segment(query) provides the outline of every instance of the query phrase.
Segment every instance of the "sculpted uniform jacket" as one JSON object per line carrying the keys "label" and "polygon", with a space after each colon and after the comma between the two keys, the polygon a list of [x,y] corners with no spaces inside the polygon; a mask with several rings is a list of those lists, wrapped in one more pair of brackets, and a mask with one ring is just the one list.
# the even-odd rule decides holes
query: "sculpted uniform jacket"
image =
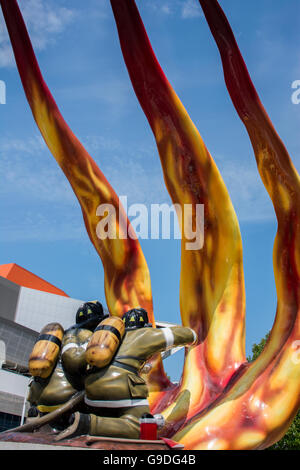
{"label": "sculpted uniform jacket", "polygon": [[34,378],[30,386],[29,393],[27,399],[31,405],[37,406],[38,410],[43,413],[47,413],[53,411],[66,402],[78,391],[83,389],[84,385],[84,376],[87,366],[85,359],[85,350],[89,340],[93,333],[87,329],[79,328],[76,326],[68,329],[65,333],[62,342],[62,347],[58,361],[50,377],[46,379]]}
{"label": "sculpted uniform jacket", "polygon": [[91,407],[108,408],[117,408],[147,405],[148,389],[146,383],[138,374],[147,360],[151,358],[154,354],[177,346],[184,346],[193,344],[197,338],[195,333],[192,329],[184,327],[158,328],[145,327],[132,330],[127,330],[120,346],[110,365],[102,369],[92,368],[87,374],[85,380],[85,403]]}

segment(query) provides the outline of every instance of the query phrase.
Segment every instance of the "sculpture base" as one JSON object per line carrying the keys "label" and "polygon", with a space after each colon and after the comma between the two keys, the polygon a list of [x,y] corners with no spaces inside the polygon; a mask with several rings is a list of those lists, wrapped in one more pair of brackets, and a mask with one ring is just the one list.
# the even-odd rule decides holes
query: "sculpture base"
{"label": "sculpture base", "polygon": [[[49,431],[49,426],[45,427],[35,432],[11,432],[7,431],[4,433],[0,434],[0,449],[1,447],[1,443],[18,443],[17,449],[27,449],[30,444],[43,447],[48,446],[54,447],[58,450],[63,447],[64,449],[69,448],[108,450],[148,450],[167,451],[173,448],[177,450],[183,449],[183,446],[172,441],[156,440],[137,440],[118,438],[91,436],[86,435],[72,438],[57,442],[54,439],[56,433]],[[24,446],[19,445],[24,444]]]}

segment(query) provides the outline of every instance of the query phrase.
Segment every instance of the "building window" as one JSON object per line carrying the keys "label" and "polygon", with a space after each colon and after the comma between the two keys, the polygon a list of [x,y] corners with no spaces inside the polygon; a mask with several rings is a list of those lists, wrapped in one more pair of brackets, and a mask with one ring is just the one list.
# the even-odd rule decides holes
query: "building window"
{"label": "building window", "polygon": [[5,431],[9,429],[11,429],[20,425],[20,420],[21,420],[20,416],[18,416],[6,413],[0,412],[0,432]]}

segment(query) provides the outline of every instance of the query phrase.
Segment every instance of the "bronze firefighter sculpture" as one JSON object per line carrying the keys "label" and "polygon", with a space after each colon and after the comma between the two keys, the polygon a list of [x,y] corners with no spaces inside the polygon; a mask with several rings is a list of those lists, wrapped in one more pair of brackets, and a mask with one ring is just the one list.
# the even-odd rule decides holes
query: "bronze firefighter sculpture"
{"label": "bronze firefighter sculpture", "polygon": [[60,431],[55,440],[60,440],[86,434],[98,436],[138,439],[140,435],[140,419],[145,414],[150,414],[147,383],[139,374],[147,361],[155,354],[174,347],[194,344],[197,338],[195,332],[187,327],[155,328],[149,323],[147,311],[141,308],[129,310],[123,317],[123,321],[118,317],[97,316],[101,319],[100,324],[96,327],[94,314],[93,322],[76,318],[76,324],[65,332],[62,342],[62,349],[55,368],[48,379],[35,377],[28,399],[42,413],[51,411],[62,405],[79,390],[85,389],[84,402],[70,415],[65,416],[51,425]]}

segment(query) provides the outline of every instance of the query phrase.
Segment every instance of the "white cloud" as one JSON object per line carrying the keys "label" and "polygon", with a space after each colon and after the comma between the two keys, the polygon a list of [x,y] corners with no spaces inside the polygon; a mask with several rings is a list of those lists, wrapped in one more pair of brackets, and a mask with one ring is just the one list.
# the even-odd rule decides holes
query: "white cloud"
{"label": "white cloud", "polygon": [[14,213],[10,219],[1,217],[3,221],[0,236],[0,242],[23,242],[25,241],[50,242],[66,240],[86,240],[88,236],[86,231],[81,213],[79,208],[77,212],[71,211],[57,212],[55,216],[45,209],[44,211],[40,210],[38,211],[33,208],[26,208],[20,213]]}
{"label": "white cloud", "polygon": [[170,5],[166,4],[162,5],[162,12],[166,14],[171,14],[171,9]]}
{"label": "white cloud", "polygon": [[168,0],[163,1],[159,0],[153,0],[151,1],[146,3],[146,6],[154,10],[159,13],[160,12],[167,15],[174,13],[174,6],[176,9],[177,5],[177,0],[170,1]]}
{"label": "white cloud", "polygon": [[183,19],[188,19],[203,16],[200,6],[199,2],[196,0],[186,0],[183,6],[182,7],[181,14]]}
{"label": "white cloud", "polygon": [[184,19],[189,19],[198,17],[203,16],[201,8],[198,0],[184,0],[186,1],[178,0],[163,0],[165,1],[157,0],[149,0],[148,6],[155,10],[164,14],[169,15],[174,14]]}
{"label": "white cloud", "polygon": [[31,154],[31,155],[44,150],[45,146],[44,142],[41,136],[35,135],[25,140],[19,139],[0,139],[0,152],[2,156],[10,152],[19,152]]}
{"label": "white cloud", "polygon": [[[79,205],[77,199],[66,178],[47,148],[42,138],[38,134],[25,139],[0,139],[0,173],[1,227],[0,240],[60,240],[75,239],[80,240],[87,237]],[[149,204],[168,201],[168,195],[165,188],[159,164],[151,169],[151,176],[144,166],[145,158],[158,158],[155,149],[125,149],[117,139],[108,139],[101,135],[90,135],[80,140],[91,154],[118,195],[128,197],[128,204],[139,203]]]}
{"label": "white cloud", "polygon": [[[33,46],[37,50],[42,50],[46,48],[48,44],[53,42],[58,34],[62,32],[70,22],[72,22],[76,14],[75,11],[65,7],[60,7],[54,4],[54,2],[47,2],[44,0],[23,0],[20,4],[20,8],[26,24]],[[14,64],[13,54],[4,19],[2,15],[0,17],[0,66],[5,67],[13,66]]]}
{"label": "white cloud", "polygon": [[34,135],[26,139],[0,139],[0,158],[1,162],[0,171],[1,230],[0,237],[1,242],[32,241],[84,240],[87,236],[83,221],[79,204],[66,178],[47,148],[42,138],[38,135]]}
{"label": "white cloud", "polygon": [[106,111],[110,116],[112,118],[119,117],[127,109],[130,104],[130,100],[133,93],[132,87],[129,80],[112,76],[108,76],[108,78],[104,80],[100,77],[97,83],[89,82],[80,86],[72,86],[62,87],[57,90],[56,94],[57,98],[61,96],[64,100],[74,100],[74,96],[79,101],[93,101],[91,102],[99,101],[101,104],[106,106]]}
{"label": "white cloud", "polygon": [[249,157],[245,163],[238,160],[228,159],[221,157],[214,158],[227,188],[239,221],[244,222],[257,222],[262,221],[275,220],[275,215],[272,203],[266,190],[261,180],[253,155],[249,155]]}
{"label": "white cloud", "polygon": [[[13,65],[13,57],[11,48],[10,44],[6,43],[2,43],[0,39],[0,66],[3,67],[9,67]],[[0,28],[2,28],[1,23],[1,16],[0,19]]]}
{"label": "white cloud", "polygon": [[0,140],[0,156],[1,160],[0,173],[0,179],[2,183],[0,187],[0,194],[3,200],[20,202],[21,201],[32,202],[33,205],[44,202],[50,202],[54,204],[73,205],[75,201],[74,197],[67,181],[48,150],[42,138],[38,136],[33,136],[25,140],[19,139],[5,139]]}

